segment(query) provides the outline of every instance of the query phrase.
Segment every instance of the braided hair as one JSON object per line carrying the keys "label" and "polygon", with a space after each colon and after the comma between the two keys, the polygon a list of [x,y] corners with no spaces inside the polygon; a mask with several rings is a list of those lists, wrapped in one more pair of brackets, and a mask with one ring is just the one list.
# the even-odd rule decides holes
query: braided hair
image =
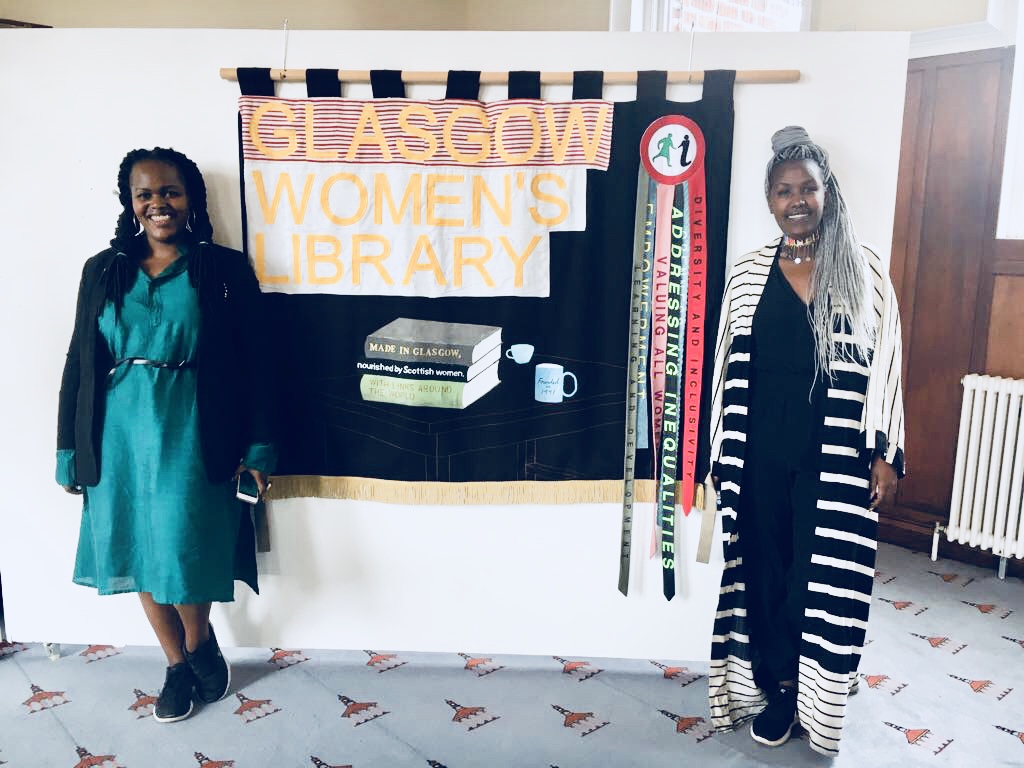
{"label": "braided hair", "polygon": [[[825,189],[824,207],[819,228],[811,285],[811,302],[808,312],[815,340],[817,370],[832,375],[832,363],[839,359],[867,361],[875,340],[876,327],[868,265],[855,231],[837,180],[831,169],[827,151],[812,141],[805,130],[798,126],[790,126],[777,131],[772,138],[773,155],[767,166],[765,180],[765,195],[769,197],[773,174],[779,165],[788,161],[812,161],[820,167]],[[832,342],[833,324],[832,311],[841,307],[852,343],[842,345],[838,350]]]}
{"label": "braided hair", "polygon": [[[143,256],[145,239],[133,210],[130,177],[132,170],[137,163],[149,160],[161,162],[176,169],[184,185],[189,204],[189,228],[181,234],[189,243],[198,244],[211,242],[213,229],[207,208],[207,192],[205,182],[196,164],[185,155],[170,148],[156,147],[152,149],[136,149],[128,152],[120,163],[117,180],[118,199],[122,206],[110,245],[118,253],[107,275],[106,298],[114,303],[118,310],[123,306],[124,296],[130,289],[138,273],[138,265]],[[197,280],[197,269],[193,267],[197,259],[192,259],[189,266],[190,279],[195,287]]]}

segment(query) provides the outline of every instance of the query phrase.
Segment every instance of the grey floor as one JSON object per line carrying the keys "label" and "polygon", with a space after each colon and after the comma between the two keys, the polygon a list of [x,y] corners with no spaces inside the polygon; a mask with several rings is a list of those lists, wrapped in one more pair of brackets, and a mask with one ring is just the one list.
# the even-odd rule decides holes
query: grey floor
{"label": "grey floor", "polygon": [[182,723],[161,726],[149,716],[162,678],[162,656],[157,648],[104,646],[63,647],[60,660],[50,661],[42,645],[11,642],[0,645],[0,763],[10,768],[177,767],[350,766],[354,768],[404,768],[408,766],[560,768],[719,766],[1024,766],[1024,592],[1020,579],[997,580],[995,573],[882,545],[859,695],[851,698],[840,756],[831,761],[812,752],[802,736],[775,750],[754,744],[745,731],[713,735],[706,722],[706,664],[667,659],[623,659],[489,655],[485,649],[455,649],[449,654],[388,650],[226,649],[234,670],[231,694]]}

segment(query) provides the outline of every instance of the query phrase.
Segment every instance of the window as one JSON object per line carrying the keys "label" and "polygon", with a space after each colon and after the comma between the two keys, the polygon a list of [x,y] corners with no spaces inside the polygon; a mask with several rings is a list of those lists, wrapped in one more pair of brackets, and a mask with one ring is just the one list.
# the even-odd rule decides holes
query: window
{"label": "window", "polygon": [[811,3],[806,0],[632,0],[632,29],[650,31],[689,31],[704,32],[763,31],[790,32],[808,29]]}

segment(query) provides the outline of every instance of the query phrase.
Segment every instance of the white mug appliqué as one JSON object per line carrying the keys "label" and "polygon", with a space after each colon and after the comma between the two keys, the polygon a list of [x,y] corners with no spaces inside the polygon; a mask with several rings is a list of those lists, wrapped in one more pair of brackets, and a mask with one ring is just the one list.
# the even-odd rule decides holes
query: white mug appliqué
{"label": "white mug appliqu\u00e9", "polygon": [[[537,364],[535,371],[535,400],[548,403],[560,403],[565,398],[569,398],[575,395],[579,389],[576,377],[572,372],[564,371],[563,366],[551,363]],[[565,391],[565,382],[567,378],[572,378],[572,391]]]}
{"label": "white mug appliqu\u00e9", "polygon": [[513,359],[518,364],[524,364],[529,362],[533,355],[534,351],[534,345],[522,343],[511,345],[505,354],[507,358]]}

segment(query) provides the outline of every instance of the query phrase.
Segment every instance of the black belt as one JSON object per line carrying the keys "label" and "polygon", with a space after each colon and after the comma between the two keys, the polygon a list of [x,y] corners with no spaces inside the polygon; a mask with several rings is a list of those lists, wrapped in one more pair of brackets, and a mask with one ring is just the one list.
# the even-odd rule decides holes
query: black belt
{"label": "black belt", "polygon": [[124,365],[144,365],[156,368],[167,369],[183,369],[196,367],[194,361],[185,360],[177,362],[160,361],[139,357],[127,357],[115,361],[113,367],[109,370],[108,376],[114,375],[118,368]]}

